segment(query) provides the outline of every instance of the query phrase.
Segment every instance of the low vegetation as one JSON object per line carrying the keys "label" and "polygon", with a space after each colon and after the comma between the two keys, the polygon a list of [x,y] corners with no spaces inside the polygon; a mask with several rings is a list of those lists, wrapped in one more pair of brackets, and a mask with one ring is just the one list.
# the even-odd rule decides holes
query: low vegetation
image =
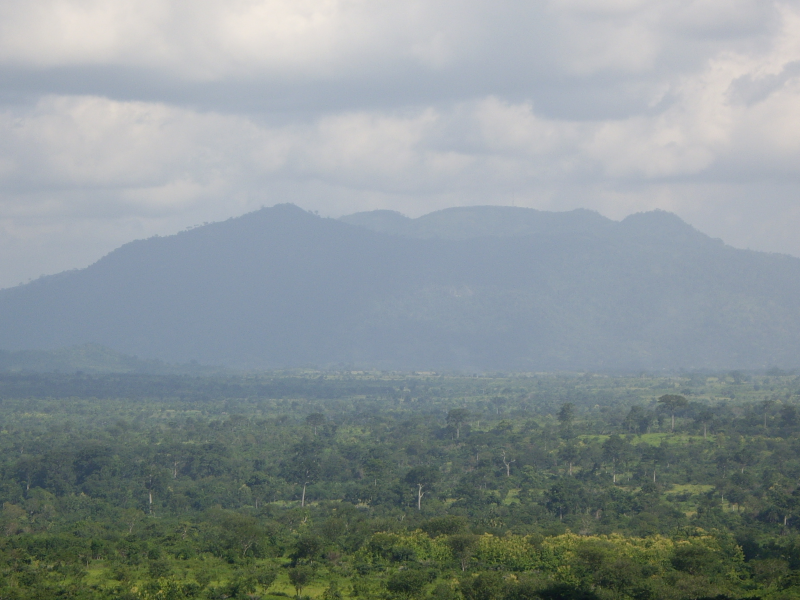
{"label": "low vegetation", "polygon": [[467,376],[423,374],[294,372],[255,376],[95,375],[0,375],[0,598],[163,599],[284,598],[288,597],[487,600],[767,598],[800,598],[800,378],[774,369],[766,374],[732,373],[623,377],[592,375]]}

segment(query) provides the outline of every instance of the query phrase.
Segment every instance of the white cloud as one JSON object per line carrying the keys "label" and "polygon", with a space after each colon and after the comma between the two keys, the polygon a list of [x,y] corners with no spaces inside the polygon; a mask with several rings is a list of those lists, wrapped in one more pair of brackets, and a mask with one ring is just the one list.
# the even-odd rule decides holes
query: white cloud
{"label": "white cloud", "polygon": [[[656,207],[672,210],[730,242],[800,252],[787,223],[800,227],[796,205],[800,152],[800,8],[796,2],[757,2],[753,0],[554,0],[538,2],[455,0],[120,0],[111,3],[88,0],[6,1],[0,5],[0,69],[17,77],[6,91],[29,98],[29,103],[0,104],[0,249],[15,262],[0,266],[0,286],[15,282],[22,270],[36,275],[65,267],[70,251],[45,259],[54,244],[73,248],[74,266],[126,240],[246,212],[263,204],[290,201],[333,215],[373,208],[394,208],[413,215],[455,204],[514,203],[548,209],[595,208],[614,218]],[[760,184],[774,195],[767,212],[755,200]],[[193,90],[204,90],[213,101],[194,103]],[[236,94],[258,96],[243,111]],[[107,73],[132,76],[124,86]],[[67,69],[61,80],[46,69]]]}
{"label": "white cloud", "polygon": [[241,136],[242,118],[199,114],[188,110],[159,104],[136,102],[121,102],[95,97],[45,97],[31,110],[16,111],[8,110],[0,117],[2,160],[9,165],[2,180],[6,186],[15,187],[58,189],[123,189],[152,186],[183,178],[189,170],[197,177],[205,177],[225,162],[219,150],[208,142],[212,139],[227,139]]}
{"label": "white cloud", "polygon": [[9,0],[0,6],[0,63],[39,67],[82,65],[110,65],[143,67],[167,71],[183,79],[215,80],[262,74],[281,74],[290,78],[300,75],[326,78],[376,60],[411,58],[428,66],[441,67],[455,54],[449,45],[458,38],[451,29],[460,19],[451,11],[457,4],[449,1],[372,2],[365,0],[139,0],[44,0],[33,3],[22,0]]}
{"label": "white cloud", "polygon": [[763,35],[784,5],[750,0],[607,0],[603,2],[575,0],[523,3],[513,0],[381,0],[116,0],[112,3],[98,0],[7,0],[0,5],[0,64],[43,68],[94,65],[124,66],[151,69],[182,79],[217,80],[246,77],[280,77],[328,80],[344,74],[371,75],[386,69],[409,69],[409,63],[434,71],[458,64],[469,64],[473,74],[493,74],[505,59],[550,70],[564,68],[577,75],[608,71],[643,73],[675,53],[690,37],[699,59],[718,48],[717,41],[751,43],[755,36]]}

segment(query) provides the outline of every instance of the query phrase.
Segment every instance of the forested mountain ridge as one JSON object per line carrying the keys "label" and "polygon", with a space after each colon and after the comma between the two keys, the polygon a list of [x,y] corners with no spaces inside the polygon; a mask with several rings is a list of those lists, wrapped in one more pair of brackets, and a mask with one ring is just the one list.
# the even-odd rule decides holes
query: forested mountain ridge
{"label": "forested mountain ridge", "polygon": [[72,373],[79,372],[89,374],[111,373],[170,374],[208,374],[214,372],[221,372],[220,368],[208,367],[195,363],[179,365],[171,364],[158,360],[145,360],[119,353],[99,345],[89,343],[81,345],[50,350],[24,350],[12,352],[0,350],[0,374],[5,373],[31,374],[36,373]]}
{"label": "forested mountain ridge", "polygon": [[341,217],[341,221],[379,232],[418,238],[459,240],[483,237],[508,237],[524,235],[551,235],[555,232],[573,234],[580,233],[591,234],[612,228],[616,223],[593,211],[582,209],[565,212],[550,212],[518,207],[483,206],[479,207],[457,207],[436,211],[414,219],[409,218],[396,211],[382,210],[357,213]]}
{"label": "forested mountain ridge", "polygon": [[127,244],[89,267],[0,291],[0,349],[59,348],[92,342],[147,359],[254,367],[355,365],[380,368],[510,370],[794,367],[800,354],[800,259],[731,248],[698,232],[669,212],[641,213],[616,223],[589,211],[546,213],[529,209],[478,207],[441,211],[413,221],[397,215],[365,213],[341,220],[323,219],[291,205],[279,205],[227,221]]}

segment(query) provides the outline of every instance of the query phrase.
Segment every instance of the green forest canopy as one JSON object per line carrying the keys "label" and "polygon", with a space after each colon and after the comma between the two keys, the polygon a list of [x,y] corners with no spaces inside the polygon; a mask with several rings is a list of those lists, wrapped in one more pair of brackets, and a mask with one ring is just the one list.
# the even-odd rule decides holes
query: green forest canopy
{"label": "green forest canopy", "polygon": [[797,411],[800,379],[788,373],[615,377],[586,374],[473,377],[414,374],[309,371],[252,376],[102,375],[0,375],[0,527],[0,598],[274,598],[305,595],[314,598],[593,599],[800,598],[800,416]]}

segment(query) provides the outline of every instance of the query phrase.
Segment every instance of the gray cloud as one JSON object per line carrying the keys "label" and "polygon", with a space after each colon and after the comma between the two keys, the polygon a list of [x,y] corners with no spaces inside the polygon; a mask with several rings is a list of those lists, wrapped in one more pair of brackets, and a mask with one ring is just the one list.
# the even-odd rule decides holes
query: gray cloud
{"label": "gray cloud", "polygon": [[652,207],[673,210],[700,228],[735,245],[800,254],[798,197],[800,144],[800,6],[795,2],[691,0],[412,1],[312,0],[121,0],[112,4],[88,0],[7,1],[0,6],[0,246],[0,287],[89,262],[125,241],[236,215],[266,204],[289,201],[333,216],[373,208],[392,208],[413,215],[457,204],[516,204],[551,210],[588,206],[616,219]]}

